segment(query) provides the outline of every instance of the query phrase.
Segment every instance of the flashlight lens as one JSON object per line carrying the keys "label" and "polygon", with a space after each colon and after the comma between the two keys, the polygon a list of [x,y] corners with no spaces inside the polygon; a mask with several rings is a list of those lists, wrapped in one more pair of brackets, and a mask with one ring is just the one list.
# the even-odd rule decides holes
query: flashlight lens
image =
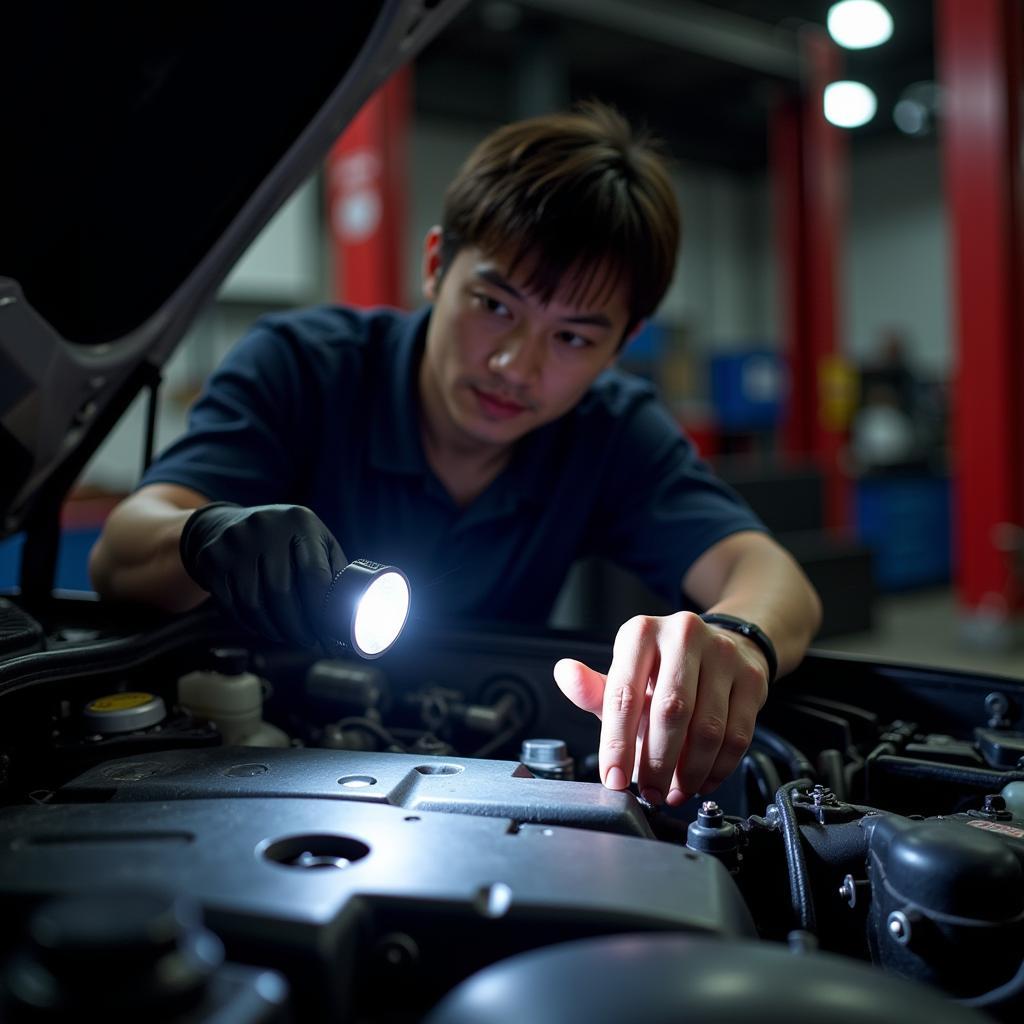
{"label": "flashlight lens", "polygon": [[404,576],[396,572],[384,572],[371,583],[358,603],[353,630],[355,644],[361,653],[372,656],[382,653],[396,640],[404,625],[408,613],[410,596],[408,584]]}

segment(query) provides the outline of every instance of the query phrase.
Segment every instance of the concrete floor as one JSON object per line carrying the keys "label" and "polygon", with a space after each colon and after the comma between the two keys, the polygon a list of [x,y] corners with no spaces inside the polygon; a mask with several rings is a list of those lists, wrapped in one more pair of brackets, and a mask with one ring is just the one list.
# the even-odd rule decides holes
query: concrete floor
{"label": "concrete floor", "polygon": [[866,655],[883,661],[900,661],[923,665],[947,667],[1024,679],[1024,635],[1018,626],[1012,631],[1005,628],[988,631],[966,623],[957,606],[953,590],[946,588],[879,595],[874,606],[875,628],[869,632],[831,637],[814,644],[814,649]]}

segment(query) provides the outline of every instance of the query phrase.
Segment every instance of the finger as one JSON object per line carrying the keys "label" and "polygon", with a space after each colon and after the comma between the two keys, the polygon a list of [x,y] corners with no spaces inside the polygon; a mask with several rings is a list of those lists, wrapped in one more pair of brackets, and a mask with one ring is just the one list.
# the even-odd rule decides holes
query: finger
{"label": "finger", "polygon": [[230,573],[220,572],[212,575],[208,584],[202,584],[224,610],[237,618],[235,606],[237,602],[232,584],[232,577]]}
{"label": "finger", "polygon": [[248,591],[249,606],[248,610],[255,627],[265,637],[275,643],[283,644],[287,642],[278,624],[275,603],[277,596],[270,590],[267,580],[267,558],[261,553],[256,560],[254,586]]}
{"label": "finger", "polygon": [[755,726],[755,715],[730,711],[725,737],[719,754],[700,789],[702,795],[710,794],[734,771],[749,748]]}
{"label": "finger", "polygon": [[[327,593],[336,574],[344,568],[344,564],[335,566],[335,561],[341,561],[340,547],[317,534],[299,533],[291,539],[291,556],[296,578],[296,588],[304,617],[314,635],[323,638],[330,638],[330,647],[334,648],[333,637],[344,635],[345,631],[341,624],[325,622],[324,604]],[[335,557],[334,547],[340,557]]]}
{"label": "finger", "polygon": [[282,639],[263,609],[265,601],[262,591],[261,566],[262,554],[254,560],[245,562],[240,569],[233,574],[232,584],[233,610],[236,616],[247,628],[270,641],[280,643]]}
{"label": "finger", "polygon": [[634,756],[634,761],[630,778],[632,782],[638,782],[640,774],[640,766],[644,756],[644,750],[649,727],[650,708],[653,690],[653,686],[649,683],[646,690],[644,701],[644,706],[637,731],[637,738]]}
{"label": "finger", "polygon": [[601,718],[606,676],[573,659],[561,659],[554,665],[553,672],[555,681],[562,693],[576,706]]}
{"label": "finger", "polygon": [[287,551],[275,551],[273,555],[262,562],[262,590],[267,607],[267,616],[286,642],[294,645],[311,646],[315,644],[316,639],[308,622],[300,595],[298,582],[299,574],[293,563],[290,543]]}
{"label": "finger", "polygon": [[337,540],[325,526],[322,531],[321,542],[328,569],[332,578],[347,565],[349,561]]}
{"label": "finger", "polygon": [[680,787],[687,795],[699,792],[718,756],[724,739],[728,720],[730,695],[733,681],[730,669],[718,658],[705,655],[701,664],[696,703],[678,766]]}
{"label": "finger", "polygon": [[661,650],[658,672],[650,700],[648,729],[638,780],[641,793],[650,803],[659,804],[670,791],[674,772],[681,755],[696,702],[701,657],[695,646],[680,639]]}
{"label": "finger", "polygon": [[767,686],[763,675],[754,668],[742,675],[738,675],[732,690],[726,733],[719,753],[701,789],[702,794],[709,793],[733,772],[748,749],[752,741],[757,715],[767,696]]}
{"label": "finger", "polygon": [[602,726],[599,753],[600,776],[605,785],[613,789],[626,789],[634,762],[637,737],[648,681],[654,669],[657,655],[657,627],[650,617],[636,617],[620,628],[615,641],[612,664],[607,677],[602,708]]}

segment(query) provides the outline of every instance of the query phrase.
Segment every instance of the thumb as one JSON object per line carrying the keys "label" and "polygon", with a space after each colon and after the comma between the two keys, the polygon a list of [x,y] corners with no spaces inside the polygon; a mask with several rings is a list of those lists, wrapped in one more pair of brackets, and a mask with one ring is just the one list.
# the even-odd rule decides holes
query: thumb
{"label": "thumb", "polygon": [[561,659],[555,665],[553,671],[555,682],[566,697],[580,708],[601,718],[606,676],[573,659]]}

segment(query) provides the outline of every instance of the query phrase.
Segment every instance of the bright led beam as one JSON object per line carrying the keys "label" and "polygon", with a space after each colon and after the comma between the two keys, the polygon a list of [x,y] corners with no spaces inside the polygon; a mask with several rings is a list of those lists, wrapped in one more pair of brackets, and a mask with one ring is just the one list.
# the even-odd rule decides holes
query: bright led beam
{"label": "bright led beam", "polygon": [[891,37],[893,30],[893,20],[887,9],[876,0],[841,0],[829,9],[826,20],[828,31],[837,44],[849,49],[864,49],[880,45]]}
{"label": "bright led beam", "polygon": [[830,123],[843,128],[854,128],[862,126],[872,120],[877,110],[877,100],[874,92],[865,84],[854,81],[838,81],[828,84],[824,91],[824,115]]}
{"label": "bright led beam", "polygon": [[410,604],[410,587],[407,577],[397,568],[359,559],[350,563],[335,576],[325,599],[325,620],[335,642],[340,648],[353,650],[366,659],[380,657],[399,637],[407,620]]}
{"label": "bright led beam", "polygon": [[408,582],[403,575],[395,571],[387,571],[373,580],[358,603],[353,631],[358,650],[365,655],[376,656],[382,653],[393,644],[401,632],[407,618],[409,607],[410,590]]}

